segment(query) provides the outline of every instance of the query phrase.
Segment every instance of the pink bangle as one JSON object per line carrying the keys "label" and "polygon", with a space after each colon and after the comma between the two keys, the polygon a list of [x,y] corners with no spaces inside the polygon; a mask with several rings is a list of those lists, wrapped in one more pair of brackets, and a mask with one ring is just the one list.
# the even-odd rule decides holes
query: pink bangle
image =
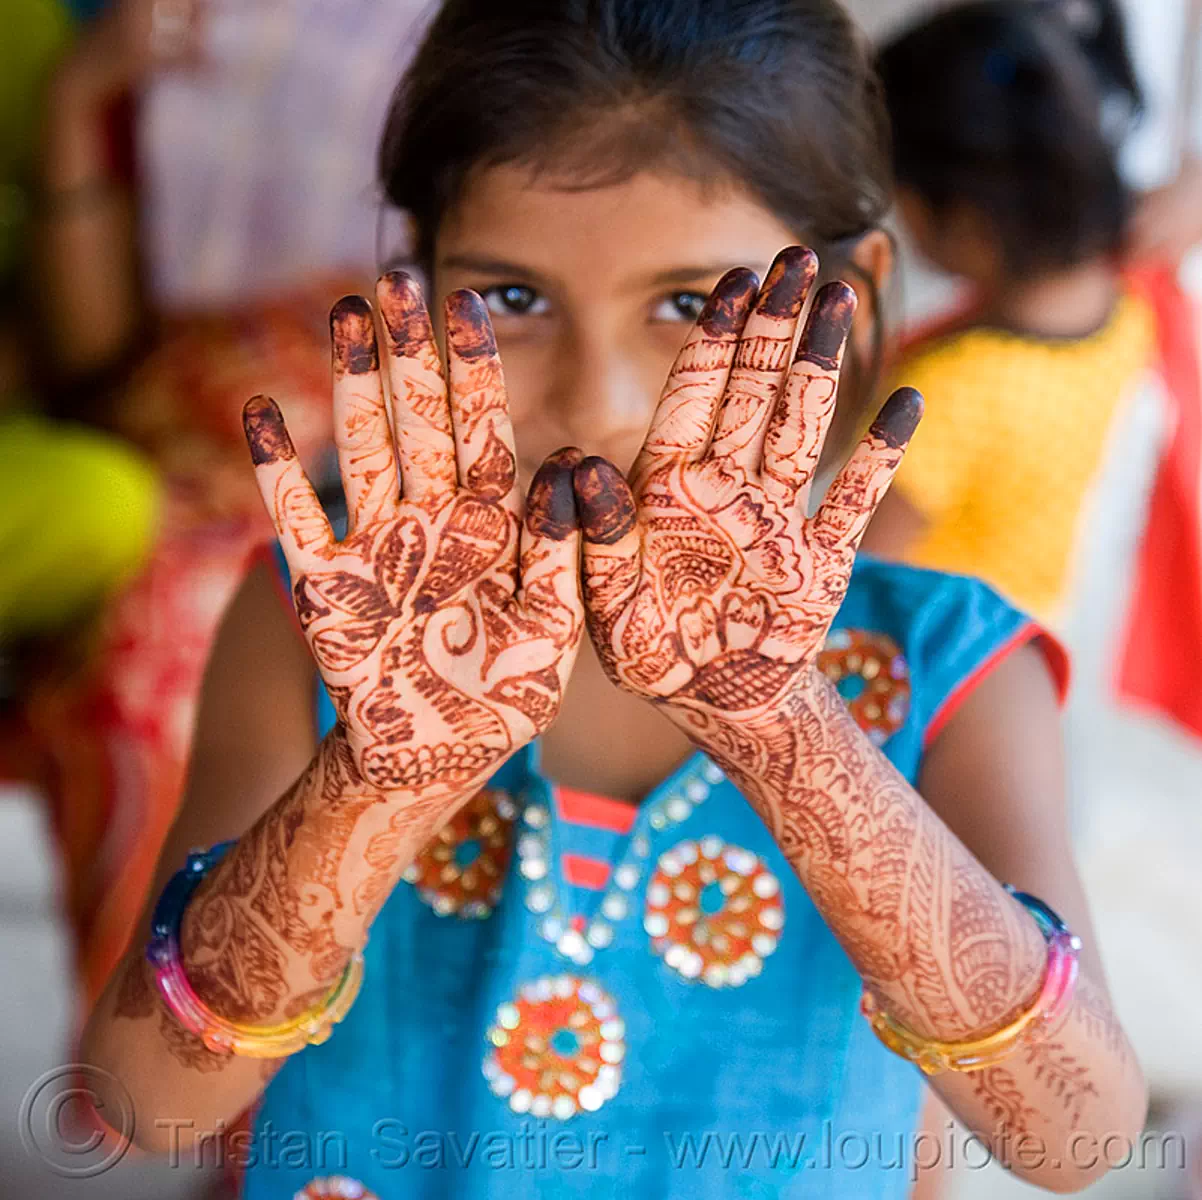
{"label": "pink bangle", "polygon": [[257,1058],[281,1058],[328,1039],[335,1024],[343,1019],[359,993],[363,975],[363,950],[356,951],[325,999],[310,1011],[288,1021],[268,1026],[248,1026],[229,1021],[212,1011],[195,992],[185,975],[180,944],[180,929],[187,904],[200,882],[236,843],[230,841],[189,854],[186,865],[167,883],[154,911],[151,936],[146,953],[154,969],[157,987],[167,1008],[185,1029],[201,1038],[211,1052]]}

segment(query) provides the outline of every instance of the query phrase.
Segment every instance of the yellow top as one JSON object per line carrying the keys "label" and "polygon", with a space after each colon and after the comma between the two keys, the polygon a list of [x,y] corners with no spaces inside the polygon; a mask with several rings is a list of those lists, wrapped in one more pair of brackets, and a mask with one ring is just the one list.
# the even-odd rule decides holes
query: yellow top
{"label": "yellow top", "polygon": [[906,560],[921,566],[981,577],[1036,617],[1050,620],[1063,597],[1079,511],[1102,460],[1112,418],[1120,401],[1151,360],[1154,338],[1153,314],[1142,300],[1124,292],[1106,326],[1084,339],[1040,339],[979,326],[915,347],[894,367],[893,385],[911,385],[923,393],[927,407],[894,484],[928,521],[928,528],[905,553]]}

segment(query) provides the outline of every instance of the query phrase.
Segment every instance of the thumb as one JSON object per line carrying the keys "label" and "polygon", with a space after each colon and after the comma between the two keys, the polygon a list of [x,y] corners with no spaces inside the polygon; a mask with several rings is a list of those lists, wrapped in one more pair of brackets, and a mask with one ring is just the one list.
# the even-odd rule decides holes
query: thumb
{"label": "thumb", "polygon": [[595,638],[602,637],[606,644],[597,646],[603,658],[613,651],[609,636],[613,625],[634,595],[641,577],[641,536],[634,499],[626,479],[614,465],[604,458],[592,456],[584,459],[574,470],[573,484],[583,539],[583,591],[585,610]]}
{"label": "thumb", "polygon": [[526,503],[526,513],[521,532],[518,601],[525,611],[556,624],[561,622],[577,629],[582,615],[579,582],[580,532],[574,502],[572,483],[573,470],[584,458],[581,450],[569,446],[556,452],[546,459],[531,481]]}

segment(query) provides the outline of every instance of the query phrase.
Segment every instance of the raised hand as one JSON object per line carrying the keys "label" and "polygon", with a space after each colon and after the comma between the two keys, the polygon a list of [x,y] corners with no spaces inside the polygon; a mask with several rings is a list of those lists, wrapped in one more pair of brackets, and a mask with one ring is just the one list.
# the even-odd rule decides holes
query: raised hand
{"label": "raised hand", "polygon": [[447,370],[443,366],[419,289],[405,274],[393,273],[377,282],[377,300],[385,331],[393,417],[389,424],[371,305],[359,296],[344,297],[331,312],[336,440],[349,516],[347,536],[338,541],[297,459],[276,403],[258,396],[245,407],[244,422],[260,488],[290,567],[297,614],[346,736],[346,768],[380,791],[409,793],[422,807],[468,796],[503,760],[547,727],[557,713],[583,628],[578,569],[579,541],[570,476],[583,455],[570,448],[548,458],[533,480],[522,521],[513,439],[500,363],[487,311],[479,295],[457,291],[446,301]]}
{"label": "raised hand", "polygon": [[855,307],[855,292],[844,283],[829,283],[818,292],[798,339],[796,325],[819,266],[813,252],[794,246],[778,255],[761,290],[751,271],[734,270],[718,283],[673,368],[629,484],[604,459],[586,458],[574,475],[584,534],[584,597],[590,631],[608,675],[620,686],[684,711],[686,722],[701,730],[714,718],[762,715],[782,700],[813,663],[843,598],[859,541],[921,415],[922,399],[910,388],[894,393],[810,517],[807,513],[813,480],[834,407],[842,358]]}

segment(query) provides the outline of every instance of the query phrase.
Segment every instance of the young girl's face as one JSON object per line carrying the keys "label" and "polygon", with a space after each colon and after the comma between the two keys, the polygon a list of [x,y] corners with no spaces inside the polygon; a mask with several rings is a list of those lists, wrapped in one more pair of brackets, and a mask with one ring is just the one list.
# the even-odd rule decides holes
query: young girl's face
{"label": "young girl's face", "polygon": [[433,284],[438,308],[449,290],[468,286],[481,294],[488,305],[502,357],[521,470],[526,483],[548,453],[569,444],[606,457],[626,471],[633,463],[675,356],[712,286],[732,266],[750,266],[762,279],[775,253],[798,237],[757,202],[733,189],[711,192],[686,179],[642,173],[625,182],[593,190],[567,190],[553,181],[535,181],[519,167],[503,166],[479,172],[438,234]]}

